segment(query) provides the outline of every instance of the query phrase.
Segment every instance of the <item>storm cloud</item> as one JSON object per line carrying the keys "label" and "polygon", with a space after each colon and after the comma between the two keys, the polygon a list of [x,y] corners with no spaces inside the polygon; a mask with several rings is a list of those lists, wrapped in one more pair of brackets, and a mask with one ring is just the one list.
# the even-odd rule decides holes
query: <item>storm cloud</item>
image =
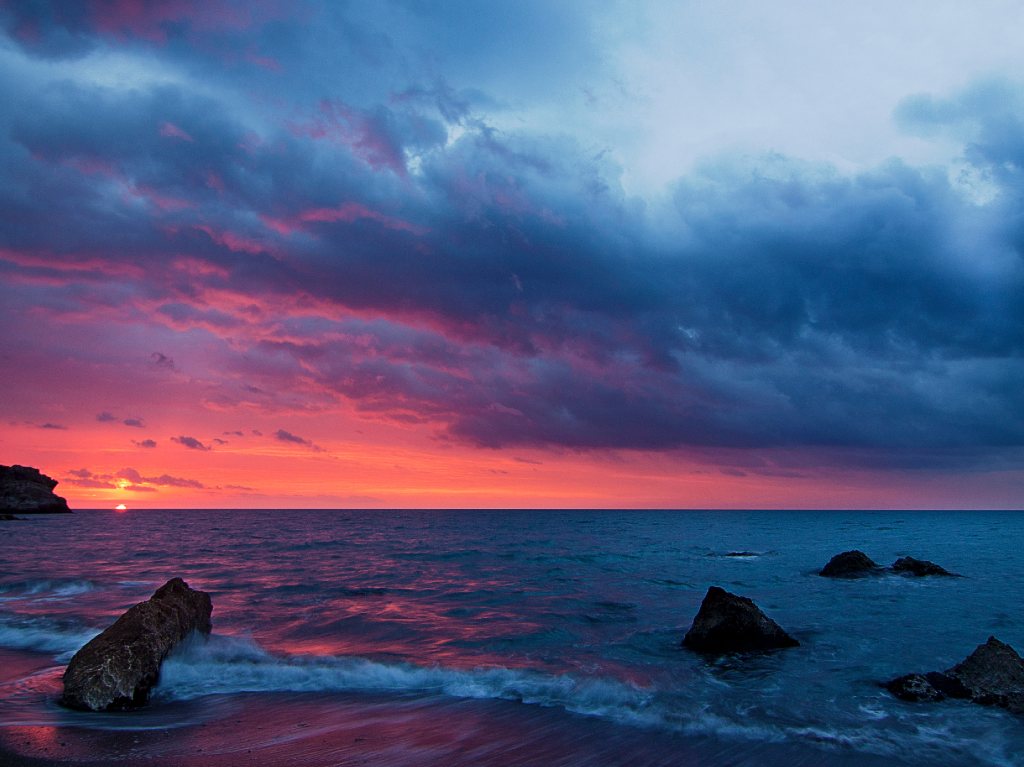
{"label": "storm cloud", "polygon": [[[300,407],[299,401],[344,403],[368,419],[421,426],[441,437],[483,447],[718,451],[763,449],[831,451],[837,462],[876,466],[1021,465],[1024,426],[1024,87],[1010,80],[982,80],[957,93],[908,94],[893,117],[908,135],[958,143],[955,168],[893,159],[855,170],[779,152],[714,153],[680,174],[661,197],[643,199],[627,191],[615,156],[564,132],[503,128],[499,72],[481,71],[479,88],[453,84],[439,71],[426,76],[407,66],[412,54],[371,19],[339,21],[341,9],[319,9],[345,42],[333,55],[353,65],[334,89],[315,78],[273,114],[237,95],[258,78],[274,77],[269,93],[296,81],[308,64],[291,38],[296,26],[271,5],[227,19],[201,12],[189,20],[153,10],[129,23],[97,13],[42,4],[2,11],[17,61],[48,60],[76,75],[35,83],[9,70],[0,77],[0,91],[11,106],[0,120],[0,155],[9,171],[0,183],[0,267],[5,323],[39,337],[19,316],[28,309],[55,322],[94,322],[152,339],[149,365],[175,376],[189,354],[220,380],[218,407]],[[123,88],[87,76],[86,62],[122,45],[159,73]],[[274,439],[320,449],[282,428]],[[170,439],[196,451],[210,449],[194,436]],[[377,72],[383,86],[361,82],[352,72]],[[554,35],[573,15],[554,10]],[[217,40],[219,55],[186,44]],[[589,45],[568,34],[582,57],[594,54]],[[105,354],[102,338],[86,354]]]}

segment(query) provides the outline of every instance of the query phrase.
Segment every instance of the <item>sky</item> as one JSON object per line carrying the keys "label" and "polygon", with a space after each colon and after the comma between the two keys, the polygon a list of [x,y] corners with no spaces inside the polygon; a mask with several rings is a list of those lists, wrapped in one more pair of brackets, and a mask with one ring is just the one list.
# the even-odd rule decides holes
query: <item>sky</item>
{"label": "sky", "polygon": [[1024,16],[1020,2],[686,2],[482,0],[277,1],[0,0],[0,463],[34,465],[55,478],[73,508],[303,507],[1024,508]]}

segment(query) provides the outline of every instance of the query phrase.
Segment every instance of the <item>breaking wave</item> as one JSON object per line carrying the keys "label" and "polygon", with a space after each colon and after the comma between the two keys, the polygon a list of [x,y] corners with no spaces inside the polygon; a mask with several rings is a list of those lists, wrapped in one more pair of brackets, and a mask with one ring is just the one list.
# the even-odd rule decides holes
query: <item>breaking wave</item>
{"label": "breaking wave", "polygon": [[405,694],[436,694],[462,698],[506,700],[547,707],[557,707],[572,713],[602,718],[623,724],[669,730],[692,735],[713,735],[764,742],[804,741],[829,750],[861,752],[900,759],[910,752],[946,757],[952,754],[980,757],[985,764],[1004,765],[1013,763],[1002,744],[991,744],[986,753],[978,753],[961,731],[930,728],[929,718],[899,733],[875,726],[872,716],[860,723],[834,728],[752,720],[742,712],[712,711],[706,701],[639,686],[611,678],[560,675],[501,667],[466,669],[377,661],[361,657],[273,655],[248,638],[212,634],[208,639],[192,636],[165,661],[155,699],[190,700],[208,695],[259,692],[363,692]]}
{"label": "breaking wave", "polygon": [[27,650],[54,654],[56,660],[65,662],[81,647],[100,632],[95,629],[90,629],[74,623],[57,621],[41,618],[18,617],[0,614],[0,647],[22,650]]}
{"label": "breaking wave", "polygon": [[97,590],[98,586],[90,580],[37,579],[10,583],[0,584],[0,599],[19,599],[31,596],[69,597]]}
{"label": "breaking wave", "polygon": [[155,696],[169,699],[186,700],[207,695],[249,692],[361,692],[436,693],[463,698],[511,700],[529,704],[560,707],[576,713],[606,717],[640,724],[657,722],[649,710],[652,699],[651,691],[612,679],[580,679],[567,675],[552,675],[501,667],[466,670],[436,666],[427,667],[404,663],[385,663],[359,657],[329,656],[274,656],[250,640],[236,637],[213,635],[208,640],[194,637],[186,642],[165,661]]}

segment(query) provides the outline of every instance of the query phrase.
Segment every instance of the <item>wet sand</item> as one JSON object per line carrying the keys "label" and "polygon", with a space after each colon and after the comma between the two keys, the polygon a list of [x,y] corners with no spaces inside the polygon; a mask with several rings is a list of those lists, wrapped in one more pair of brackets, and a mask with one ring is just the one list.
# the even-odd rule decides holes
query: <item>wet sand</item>
{"label": "wet sand", "polygon": [[[0,727],[0,763],[14,767],[72,766],[93,767],[114,763],[132,767],[255,767],[268,764],[283,767],[332,767],[336,765],[373,765],[377,767],[512,767],[542,764],[552,767],[661,767],[729,765],[736,767],[809,767],[820,764],[821,752],[784,744],[769,745],[662,733],[637,727],[617,727],[600,720],[510,701],[390,696],[304,694],[212,696],[201,701],[156,708],[162,718],[177,716],[196,723],[184,726],[139,730],[105,730],[64,724]],[[832,753],[830,763],[854,766],[895,764],[899,762],[850,754],[848,760]]]}

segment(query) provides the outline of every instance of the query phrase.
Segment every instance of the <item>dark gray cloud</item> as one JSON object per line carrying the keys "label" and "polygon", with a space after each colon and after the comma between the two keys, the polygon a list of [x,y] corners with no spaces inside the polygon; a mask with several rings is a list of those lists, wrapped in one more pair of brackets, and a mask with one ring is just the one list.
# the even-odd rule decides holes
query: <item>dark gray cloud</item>
{"label": "dark gray cloud", "polygon": [[64,482],[81,487],[102,488],[117,488],[121,487],[115,480],[126,480],[132,484],[130,488],[132,491],[153,492],[160,487],[177,487],[197,489],[204,489],[204,485],[196,480],[177,477],[165,474],[157,476],[143,476],[136,468],[126,467],[114,473],[96,473],[88,469],[68,470]]}
{"label": "dark gray cloud", "polygon": [[205,451],[211,449],[199,440],[190,436],[177,436],[171,437],[171,441],[179,444],[187,448],[192,449]]}
{"label": "dark gray cloud", "polygon": [[[152,332],[150,365],[174,370],[173,355],[199,337],[221,342],[218,366],[244,382],[245,399],[269,407],[282,393],[347,399],[368,416],[436,426],[439,435],[479,445],[710,451],[826,449],[858,465],[992,464],[1024,447],[1024,92],[1017,83],[985,81],[954,95],[911,97],[896,113],[905,129],[962,142],[962,175],[894,160],[857,174],[780,155],[710,157],[676,182],[664,207],[627,197],[611,156],[565,136],[495,130],[477,110],[494,98],[416,66],[400,25],[369,31],[339,10],[327,12],[344,32],[339,54],[353,69],[324,67],[345,82],[296,101],[280,124],[255,137],[243,114],[209,95],[164,83],[120,91],[71,80],[37,91],[0,75],[11,105],[0,149],[10,171],[0,183],[4,246],[20,255],[0,258],[0,275],[20,279],[15,306],[84,315],[101,310]],[[64,18],[54,12],[4,12],[7,33],[41,56],[63,44],[67,57],[109,34],[93,18]],[[204,22],[165,22],[135,32],[162,35],[167,57],[226,80],[245,77],[185,48]],[[501,19],[519,11],[503,5],[455,56],[461,65],[494,63],[495,46],[526,63]],[[375,18],[414,16],[426,30],[467,39],[430,7],[388,5]],[[266,56],[297,57],[295,30],[282,23],[259,39]],[[556,11],[538,39],[557,39],[572,13]],[[280,428],[274,439],[317,449],[313,443]],[[573,35],[564,56],[592,53]],[[171,440],[191,449],[210,449],[193,436]],[[501,70],[481,72],[481,83],[499,82]],[[306,72],[310,94],[326,75]],[[20,30],[32,22],[41,30],[33,42]]]}
{"label": "dark gray cloud", "polygon": [[278,429],[274,434],[275,439],[282,442],[301,445],[312,449],[315,451],[321,451],[320,447],[316,445],[311,441],[291,433],[283,429]]}

